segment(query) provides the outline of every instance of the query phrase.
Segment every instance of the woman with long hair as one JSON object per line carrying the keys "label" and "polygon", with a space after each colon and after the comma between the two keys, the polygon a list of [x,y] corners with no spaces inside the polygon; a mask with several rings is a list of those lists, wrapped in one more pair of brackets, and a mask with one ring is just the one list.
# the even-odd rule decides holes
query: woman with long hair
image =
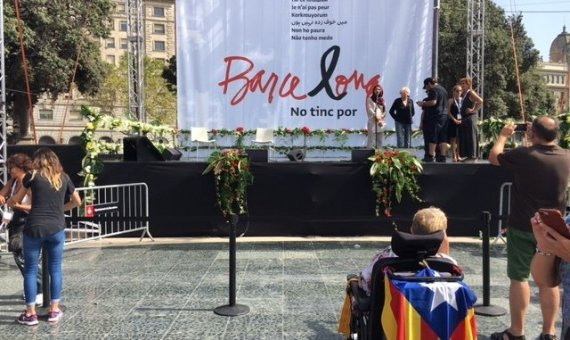
{"label": "woman with long hair", "polygon": [[[65,235],[64,229],[65,225],[64,211],[72,209],[80,205],[81,199],[69,177],[65,174],[58,158],[53,151],[47,148],[40,148],[34,153],[33,162],[33,171],[25,175],[22,188],[8,200],[8,205],[13,207],[22,201],[25,195],[31,192],[33,196],[30,212],[23,231],[24,261],[24,289],[26,300],[26,309],[17,320],[20,324],[29,325],[35,325],[39,323],[35,309],[36,281],[40,252],[43,246],[46,251],[48,258],[48,268],[51,279],[50,286],[51,301],[48,316],[48,321],[54,323],[59,321],[63,314],[59,307],[62,288],[62,265]],[[66,197],[70,200],[65,203]]]}
{"label": "woman with long hair", "polygon": [[383,134],[382,129],[385,125],[384,120],[386,108],[385,101],[383,97],[383,88],[379,85],[375,85],[371,94],[366,101],[366,105],[368,120],[367,126],[368,134],[367,145],[368,147],[377,149],[382,147],[383,139]]}
{"label": "woman with long hair", "polygon": [[[26,195],[20,203],[16,204],[10,209],[6,209],[2,216],[3,222],[8,223],[7,227],[9,231],[9,238],[8,249],[12,252],[16,265],[24,277],[23,229],[25,225],[26,219],[31,209],[31,195]],[[4,205],[10,197],[16,194],[23,185],[23,180],[27,172],[32,171],[32,161],[27,154],[17,153],[10,156],[7,160],[6,164],[10,177],[5,185],[0,190],[0,205]],[[36,303],[41,303],[42,298],[41,293],[41,272],[38,270],[37,283],[37,292]]]}
{"label": "woman with long hair", "polygon": [[467,77],[460,79],[459,84],[462,88],[462,99],[463,97],[460,113],[462,118],[462,122],[459,128],[459,149],[460,156],[466,158],[467,161],[473,161],[477,159],[478,149],[478,136],[477,132],[478,112],[483,105],[483,100],[472,88],[472,79]]}

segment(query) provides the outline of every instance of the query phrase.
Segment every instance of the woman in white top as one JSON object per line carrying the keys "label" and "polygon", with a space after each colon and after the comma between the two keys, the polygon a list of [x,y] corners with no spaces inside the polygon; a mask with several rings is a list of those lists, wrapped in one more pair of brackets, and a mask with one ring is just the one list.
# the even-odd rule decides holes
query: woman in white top
{"label": "woman in white top", "polygon": [[384,120],[386,108],[383,96],[383,90],[380,85],[376,85],[373,89],[371,96],[367,98],[366,105],[368,120],[367,128],[368,132],[367,147],[378,149],[382,147],[383,139],[383,132],[382,130],[385,125]]}

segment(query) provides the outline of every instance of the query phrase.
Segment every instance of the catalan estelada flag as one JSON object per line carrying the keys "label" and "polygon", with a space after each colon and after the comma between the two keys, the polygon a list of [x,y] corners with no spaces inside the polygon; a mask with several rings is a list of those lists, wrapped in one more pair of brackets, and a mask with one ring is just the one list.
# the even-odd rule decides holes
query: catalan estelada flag
{"label": "catalan estelada flag", "polygon": [[[385,275],[385,298],[381,320],[387,340],[472,340],[477,339],[476,320],[474,313],[473,306],[477,298],[470,288],[462,282],[437,282],[429,283],[392,280]],[[415,276],[436,277],[440,274],[430,269],[423,269]]]}

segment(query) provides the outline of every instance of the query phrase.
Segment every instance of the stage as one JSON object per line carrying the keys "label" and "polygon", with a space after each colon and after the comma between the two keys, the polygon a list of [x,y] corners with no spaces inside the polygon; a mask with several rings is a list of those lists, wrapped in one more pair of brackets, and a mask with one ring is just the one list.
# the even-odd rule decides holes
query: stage
{"label": "stage", "polygon": [[[249,217],[244,217],[238,232],[244,231],[248,220],[247,236],[296,235],[350,236],[355,235],[389,235],[395,226],[403,230],[408,230],[414,212],[421,207],[435,206],[443,209],[449,216],[448,234],[454,236],[477,236],[481,225],[480,211],[486,210],[498,214],[500,185],[511,180],[510,174],[486,162],[476,163],[436,163],[424,164],[424,173],[419,177],[423,202],[414,202],[405,197],[401,204],[395,204],[392,218],[374,216],[375,203],[369,173],[370,164],[344,161],[332,162],[305,162],[252,163],[253,184],[248,193]],[[154,236],[220,236],[228,233],[215,202],[214,180],[212,175],[201,175],[207,163],[198,162],[172,161],[168,162],[105,162],[104,170],[97,181],[97,185],[145,182],[149,187],[151,231]]]}

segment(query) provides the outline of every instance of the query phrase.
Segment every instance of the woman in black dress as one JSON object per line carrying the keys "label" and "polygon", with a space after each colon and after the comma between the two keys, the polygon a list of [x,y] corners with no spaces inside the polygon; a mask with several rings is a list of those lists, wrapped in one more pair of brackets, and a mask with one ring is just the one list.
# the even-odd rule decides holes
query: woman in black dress
{"label": "woman in black dress", "polygon": [[462,122],[461,119],[460,108],[461,110],[461,102],[462,87],[459,85],[455,85],[452,90],[452,97],[448,101],[448,138],[451,146],[453,161],[457,162],[461,160],[459,155],[458,146],[458,138],[459,128]]}
{"label": "woman in black dress", "polygon": [[460,156],[466,158],[466,160],[477,160],[478,138],[477,130],[478,112],[483,104],[483,100],[472,88],[472,79],[467,77],[461,79],[459,82],[463,92],[462,97],[463,98],[460,112],[462,118],[462,122],[459,129],[459,144]]}

